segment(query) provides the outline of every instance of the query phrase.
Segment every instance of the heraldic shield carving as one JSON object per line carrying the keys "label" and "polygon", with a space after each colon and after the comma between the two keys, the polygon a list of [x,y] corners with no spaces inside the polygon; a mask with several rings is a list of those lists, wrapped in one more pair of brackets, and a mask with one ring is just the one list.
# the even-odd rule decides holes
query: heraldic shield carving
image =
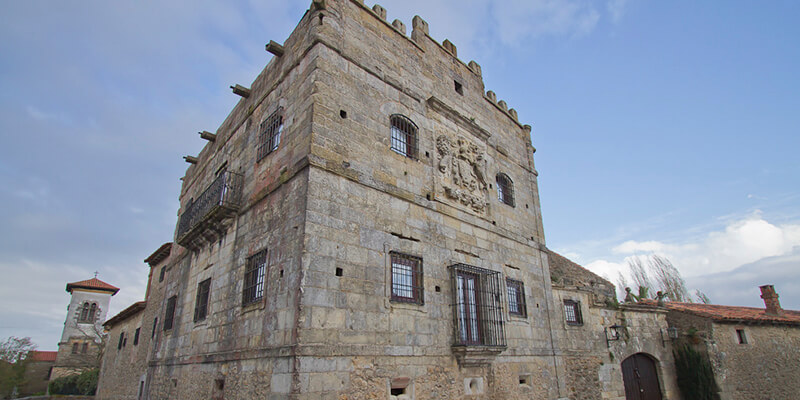
{"label": "heraldic shield carving", "polygon": [[487,203],[486,198],[487,184],[485,170],[486,163],[484,152],[467,139],[460,137],[455,141],[446,135],[439,135],[436,141],[436,145],[439,158],[438,169],[441,183],[446,197],[460,203],[465,206],[471,207],[474,211],[482,213],[486,210]]}

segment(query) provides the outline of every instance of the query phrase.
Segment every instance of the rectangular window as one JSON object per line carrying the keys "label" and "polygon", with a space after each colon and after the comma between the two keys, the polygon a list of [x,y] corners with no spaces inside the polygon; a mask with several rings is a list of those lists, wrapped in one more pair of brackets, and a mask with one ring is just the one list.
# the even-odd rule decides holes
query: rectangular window
{"label": "rectangular window", "polygon": [[257,152],[257,161],[259,161],[278,148],[283,130],[282,107],[277,110],[261,123],[260,127]]}
{"label": "rectangular window", "polygon": [[176,304],[177,300],[177,296],[171,296],[167,301],[166,309],[164,318],[163,323],[163,330],[166,331],[172,329],[174,320]]}
{"label": "rectangular window", "polygon": [[162,267],[160,271],[159,278],[159,282],[163,282],[165,276],[166,270],[166,266],[162,266]]}
{"label": "rectangular window", "polygon": [[81,352],[82,354],[86,354],[88,350],[88,343],[83,343],[81,348]]}
{"label": "rectangular window", "polygon": [[[78,354],[79,343],[73,343],[72,350],[72,354]],[[121,339],[120,341],[120,349],[121,347]]]}
{"label": "rectangular window", "polygon": [[140,330],[142,328],[138,327],[140,328],[136,328],[134,336],[134,340],[133,344],[136,345],[138,345],[139,340]]}
{"label": "rectangular window", "polygon": [[511,279],[507,279],[506,282],[508,298],[509,314],[520,317],[526,317],[527,315],[524,287],[523,282]]}
{"label": "rectangular window", "polygon": [[462,346],[472,346],[476,345],[504,347],[506,345],[501,300],[502,291],[499,272],[489,270],[464,264],[455,264],[450,267],[453,281],[455,328],[456,333],[455,344]]}
{"label": "rectangular window", "polygon": [[567,324],[572,325],[582,325],[583,323],[580,305],[580,302],[572,300],[564,300],[564,307]]}
{"label": "rectangular window", "polygon": [[157,316],[154,320],[152,329],[151,338],[154,338],[156,333],[158,320]]}
{"label": "rectangular window", "polygon": [[736,332],[739,345],[740,344],[747,344],[747,338],[745,333],[743,329],[736,329]]}
{"label": "rectangular window", "polygon": [[118,350],[122,348],[124,339],[124,332],[123,332],[121,333],[120,334],[118,344]]}
{"label": "rectangular window", "polygon": [[244,276],[243,295],[242,306],[247,305],[261,300],[264,294],[264,281],[266,268],[267,254],[267,250],[265,249],[248,258]]}
{"label": "rectangular window", "polygon": [[205,319],[207,315],[211,279],[209,278],[198,284],[194,317],[194,322],[200,321]]}
{"label": "rectangular window", "polygon": [[391,264],[391,301],[420,304],[424,304],[423,292],[422,265],[422,258],[399,253],[390,252]]}

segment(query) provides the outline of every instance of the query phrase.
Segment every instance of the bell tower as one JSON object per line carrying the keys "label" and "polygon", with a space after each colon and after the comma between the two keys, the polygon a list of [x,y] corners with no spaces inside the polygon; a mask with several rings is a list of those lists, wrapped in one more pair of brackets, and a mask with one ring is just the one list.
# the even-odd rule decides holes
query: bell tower
{"label": "bell tower", "polygon": [[103,323],[106,318],[111,297],[118,292],[119,288],[97,279],[96,274],[94,278],[66,284],[66,290],[71,296],[64,327],[58,348],[58,352],[51,379],[78,373],[84,370],[98,367],[101,359]]}

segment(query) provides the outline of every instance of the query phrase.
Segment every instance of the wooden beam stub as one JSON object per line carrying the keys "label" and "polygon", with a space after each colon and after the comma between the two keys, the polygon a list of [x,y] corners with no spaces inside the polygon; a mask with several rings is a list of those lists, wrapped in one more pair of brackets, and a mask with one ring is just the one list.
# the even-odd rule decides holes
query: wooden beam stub
{"label": "wooden beam stub", "polygon": [[197,157],[191,156],[184,156],[183,159],[188,163],[193,164],[197,164],[198,160]]}
{"label": "wooden beam stub", "polygon": [[284,53],[284,47],[278,43],[272,40],[270,40],[270,41],[266,46],[266,51],[272,54],[277,57],[281,57]]}
{"label": "wooden beam stub", "polygon": [[234,85],[229,87],[232,89],[233,93],[242,97],[247,98],[250,96],[250,89],[237,84]]}
{"label": "wooden beam stub", "polygon": [[216,138],[216,134],[206,131],[203,131],[199,132],[200,136],[202,139],[207,140],[211,142],[214,142]]}

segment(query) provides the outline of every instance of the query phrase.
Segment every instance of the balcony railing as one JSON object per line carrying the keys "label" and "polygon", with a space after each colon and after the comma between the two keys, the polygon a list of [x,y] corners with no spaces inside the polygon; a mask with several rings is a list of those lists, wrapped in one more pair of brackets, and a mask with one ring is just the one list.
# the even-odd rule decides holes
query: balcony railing
{"label": "balcony railing", "polygon": [[226,228],[223,222],[237,213],[241,204],[243,180],[243,175],[227,171],[220,174],[214,181],[193,203],[189,204],[179,219],[177,241],[182,246],[193,249],[202,246],[203,243],[212,241],[224,234]]}

